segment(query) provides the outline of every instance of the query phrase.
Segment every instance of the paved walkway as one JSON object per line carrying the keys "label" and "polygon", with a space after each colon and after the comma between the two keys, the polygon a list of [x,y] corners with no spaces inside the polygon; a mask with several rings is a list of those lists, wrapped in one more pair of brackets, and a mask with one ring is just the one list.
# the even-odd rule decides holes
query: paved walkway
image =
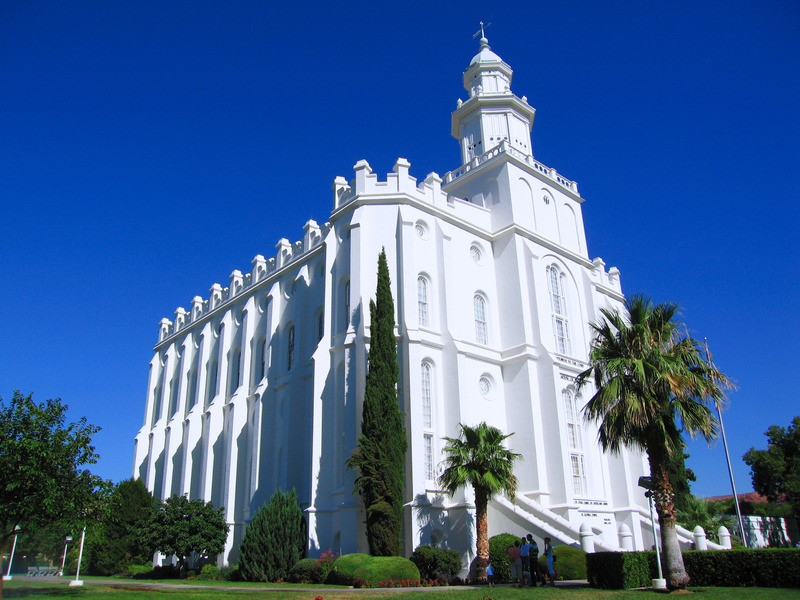
{"label": "paved walkway", "polygon": [[[489,590],[488,586],[445,586],[394,588],[364,588],[322,587],[308,588],[286,587],[264,587],[250,586],[246,587],[194,584],[186,583],[168,583],[131,580],[121,580],[83,579],[84,585],[103,585],[113,587],[140,587],[144,589],[195,589],[241,591],[278,592],[300,592],[320,594],[325,593],[370,593],[379,592],[383,593],[402,592],[450,591],[484,589]],[[41,581],[66,584],[75,579],[66,577],[28,577],[23,576],[14,576],[15,580],[30,582]],[[557,581],[556,587],[567,588],[588,587],[588,580]],[[497,584],[498,588],[512,587],[512,584]]]}

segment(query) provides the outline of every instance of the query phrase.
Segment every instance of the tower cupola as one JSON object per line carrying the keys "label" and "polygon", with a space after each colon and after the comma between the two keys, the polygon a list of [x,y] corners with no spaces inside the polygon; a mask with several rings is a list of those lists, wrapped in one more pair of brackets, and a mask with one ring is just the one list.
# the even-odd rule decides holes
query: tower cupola
{"label": "tower cupola", "polygon": [[469,99],[463,103],[460,99],[457,110],[452,113],[451,134],[462,143],[462,165],[506,141],[512,147],[527,155],[532,155],[530,134],[535,112],[524,97],[520,99],[511,92],[513,70],[491,48],[486,37],[481,36],[479,52],[473,58],[463,76],[464,89],[469,93]]}

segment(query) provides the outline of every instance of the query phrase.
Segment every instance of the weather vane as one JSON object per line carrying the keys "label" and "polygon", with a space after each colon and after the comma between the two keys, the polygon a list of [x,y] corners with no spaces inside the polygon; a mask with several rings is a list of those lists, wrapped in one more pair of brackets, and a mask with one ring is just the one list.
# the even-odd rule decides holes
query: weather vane
{"label": "weather vane", "polygon": [[488,22],[485,26],[483,21],[480,21],[480,30],[476,32],[473,36],[473,38],[477,37],[480,33],[481,38],[485,38],[485,34],[484,32],[485,28],[487,28],[492,24]]}

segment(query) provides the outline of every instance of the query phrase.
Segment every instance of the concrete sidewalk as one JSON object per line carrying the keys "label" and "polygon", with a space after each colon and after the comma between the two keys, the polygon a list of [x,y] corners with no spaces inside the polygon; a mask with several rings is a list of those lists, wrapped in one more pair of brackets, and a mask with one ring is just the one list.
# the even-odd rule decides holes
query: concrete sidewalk
{"label": "concrete sidewalk", "polygon": [[[328,587],[324,586],[300,588],[294,587],[274,587],[252,586],[204,585],[200,583],[173,583],[131,580],[82,579],[84,585],[102,585],[112,587],[139,587],[143,589],[194,589],[267,592],[303,592],[319,594],[324,593],[355,593],[384,592],[389,593],[396,592],[455,591],[461,590],[492,589],[486,585],[476,586],[472,585],[450,586],[377,588]],[[30,582],[41,581],[67,584],[75,579],[67,577],[31,577],[19,576],[13,580]],[[588,587],[588,580],[571,580],[557,582],[555,587],[564,588],[571,588]],[[496,588],[505,588],[516,587],[511,584],[505,583],[494,586]]]}

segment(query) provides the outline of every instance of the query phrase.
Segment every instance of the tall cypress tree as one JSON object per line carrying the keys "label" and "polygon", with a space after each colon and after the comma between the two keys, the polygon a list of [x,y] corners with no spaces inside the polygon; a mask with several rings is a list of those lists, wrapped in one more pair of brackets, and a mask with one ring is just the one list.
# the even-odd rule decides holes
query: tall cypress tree
{"label": "tall cypress tree", "polygon": [[361,432],[356,450],[346,465],[359,471],[354,491],[362,496],[366,510],[366,526],[370,553],[375,556],[399,556],[402,551],[402,514],[404,479],[404,465],[407,443],[403,415],[399,409],[397,390],[398,375],[397,346],[394,330],[394,306],[385,249],[379,254],[376,299],[370,302],[370,343]]}
{"label": "tall cypress tree", "polygon": [[289,571],[297,561],[303,558],[307,538],[302,510],[298,503],[294,487],[288,494],[279,489],[274,492],[268,503],[261,507],[247,528],[241,545],[238,565],[241,576],[247,581],[276,581],[287,576]]}

